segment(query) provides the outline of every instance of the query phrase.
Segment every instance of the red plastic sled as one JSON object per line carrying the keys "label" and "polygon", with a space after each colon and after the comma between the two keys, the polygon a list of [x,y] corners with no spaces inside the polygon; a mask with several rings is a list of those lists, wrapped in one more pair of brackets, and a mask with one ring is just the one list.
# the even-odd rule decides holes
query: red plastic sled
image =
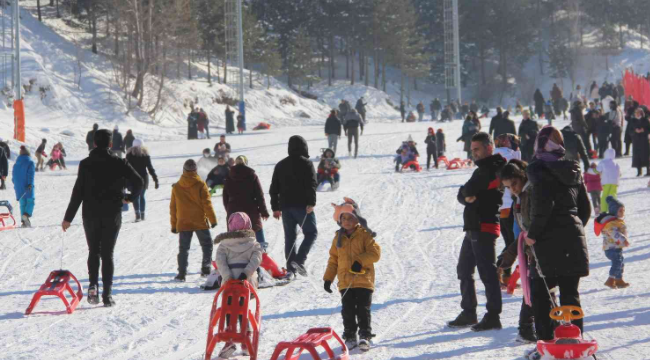
{"label": "red plastic sled", "polygon": [[517,287],[517,283],[520,278],[520,275],[519,266],[517,265],[509,280],[507,288],[507,293],[512,295]]}
{"label": "red plastic sled", "polygon": [[[280,268],[277,264],[267,253],[263,253],[262,257],[262,261],[260,265],[263,269],[270,273],[272,277],[277,279],[286,277],[288,271],[284,268]],[[218,269],[215,261],[212,261],[212,264],[215,269]]]}
{"label": "red plastic sled", "polygon": [[[230,280],[221,287],[215,296],[211,310],[206,349],[205,360],[210,360],[216,344],[220,342],[232,342],[240,344],[248,349],[251,360],[256,360],[258,355],[259,336],[261,325],[261,321],[260,300],[254,288],[246,281]],[[256,305],[255,314],[249,308],[249,303],[251,296],[255,299]],[[239,321],[240,317],[243,321]],[[215,327],[217,328],[216,334]]]}
{"label": "red plastic sled", "polygon": [[[349,353],[345,344],[336,332],[331,328],[327,327],[325,328],[313,328],[293,341],[289,342],[282,342],[278,344],[272,356],[271,360],[279,360],[282,353],[286,350],[286,355],[281,359],[286,360],[298,360],[303,352],[306,351],[310,353],[314,360],[320,360],[321,358],[316,348],[320,346],[324,348],[328,356],[329,360],[349,360]],[[328,343],[330,339],[334,339],[340,343],[343,350],[341,355],[335,357],[334,353]]]}
{"label": "red plastic sled", "polygon": [[[66,308],[67,313],[70,314],[75,310],[83,296],[83,290],[81,285],[75,276],[70,272],[66,270],[55,270],[50,273],[46,281],[34,295],[30,304],[25,313],[25,315],[30,315],[40,300],[42,296],[57,296],[62,300]],[[77,292],[75,293],[70,285],[70,281],[74,281],[77,285]],[[71,298],[69,302],[66,294],[70,295]]]}
{"label": "red plastic sled", "polygon": [[6,230],[13,229],[15,228],[17,223],[15,219],[11,213],[0,213],[0,231]]}
{"label": "red plastic sled", "polygon": [[593,356],[598,351],[598,345],[596,340],[587,340],[583,339],[580,329],[569,321],[580,319],[584,318],[584,313],[580,307],[574,306],[562,306],[553,309],[550,314],[551,318],[562,322],[563,323],[554,330],[554,340],[548,341],[538,341],[537,345],[537,349],[540,354],[550,356],[556,359],[576,359]]}
{"label": "red plastic sled", "polygon": [[421,168],[417,160],[412,160],[406,163],[402,166],[402,170],[411,169],[411,166],[415,167],[414,168],[413,170],[417,172],[421,172]]}
{"label": "red plastic sled", "polygon": [[447,168],[449,167],[450,163],[446,156],[441,156],[438,158],[438,162],[440,163],[444,163]]}

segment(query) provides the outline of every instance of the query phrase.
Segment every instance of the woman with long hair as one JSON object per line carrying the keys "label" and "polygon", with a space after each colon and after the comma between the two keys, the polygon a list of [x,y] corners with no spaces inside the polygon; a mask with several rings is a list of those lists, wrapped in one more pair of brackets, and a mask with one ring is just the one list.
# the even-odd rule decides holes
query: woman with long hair
{"label": "woman with long hair", "polygon": [[136,139],[133,141],[133,145],[128,152],[126,158],[128,162],[136,171],[140,175],[144,182],[142,191],[138,197],[134,198],[133,202],[136,218],[135,222],[145,221],[145,205],[146,207],[145,193],[148,188],[150,174],[155,183],[155,189],[159,189],[159,181],[151,162],[150,156],[148,150],[140,139]]}

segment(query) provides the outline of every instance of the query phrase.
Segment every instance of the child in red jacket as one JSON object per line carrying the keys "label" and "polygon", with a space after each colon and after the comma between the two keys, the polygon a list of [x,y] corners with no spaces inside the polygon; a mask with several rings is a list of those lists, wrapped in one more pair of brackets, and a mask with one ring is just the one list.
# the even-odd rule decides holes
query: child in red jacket
{"label": "child in red jacket", "polygon": [[594,209],[596,215],[600,214],[601,197],[601,193],[603,189],[601,182],[601,178],[600,174],[597,170],[597,166],[596,163],[591,163],[590,167],[584,175],[584,179],[586,186],[588,192],[591,196]]}

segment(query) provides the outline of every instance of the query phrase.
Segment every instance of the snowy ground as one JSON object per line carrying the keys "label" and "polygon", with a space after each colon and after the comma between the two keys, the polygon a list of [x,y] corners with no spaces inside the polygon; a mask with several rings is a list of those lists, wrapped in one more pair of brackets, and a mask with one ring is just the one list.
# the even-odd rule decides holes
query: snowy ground
{"label": "snowy ground", "polygon": [[[521,295],[504,295],[503,330],[477,334],[467,330],[448,330],[444,323],[458,315],[460,298],[455,268],[462,237],[462,207],[454,200],[458,187],[471,176],[468,170],[394,174],[392,163],[393,152],[410,133],[421,142],[430,123],[412,124],[370,124],[361,139],[360,157],[355,160],[342,156],[342,185],[336,193],[319,193],[316,211],[320,234],[306,265],[311,275],[285,287],[260,290],[263,312],[260,359],[269,359],[277,342],[294,338],[311,327],[331,325],[341,333],[339,297],[323,292],[321,279],[326,265],[327,253],[336,229],[330,204],[348,195],[359,202],[382,247],[382,257],[377,266],[377,289],[374,296],[373,315],[375,346],[371,353],[354,355],[353,359],[515,359],[531,346],[517,346],[515,340]],[[88,284],[86,265],[87,248],[79,216],[66,235],[59,229],[75,178],[77,163],[87,154],[82,144],[69,145],[68,171],[38,173],[36,179],[36,208],[33,220],[34,228],[2,232],[0,252],[0,359],[154,359],[200,359],[205,349],[209,310],[214,293],[199,290],[200,249],[196,240],[192,245],[188,283],[176,283],[171,280],[176,272],[177,236],[170,233],[168,208],[172,183],[178,180],[184,160],[197,157],[203,148],[213,146],[213,141],[199,141],[148,141],[148,146],[161,181],[161,189],[148,191],[147,222],[134,224],[132,212],[126,214],[116,249],[115,308],[107,309],[82,302],[74,315],[65,314],[60,300],[43,300],[31,317],[23,314],[33,294],[51,271],[59,268],[61,241],[65,241],[64,267],[78,276],[85,288]],[[628,158],[619,161],[624,171],[619,196],[626,205],[632,246],[626,252],[626,278],[633,286],[624,290],[606,290],[603,285],[610,266],[601,249],[601,239],[594,236],[592,222],[588,227],[592,273],[581,283],[587,337],[598,338],[605,359],[647,359],[650,351],[650,283],[643,274],[650,270],[650,234],[645,226],[649,211],[647,179],[636,179]],[[308,139],[312,156],[327,145],[320,126],[283,129],[228,138],[236,154],[245,154],[259,174],[264,188],[268,189],[274,165],[286,155],[288,137],[297,133]],[[282,223],[271,219],[264,225],[272,257],[283,259]],[[444,124],[450,156],[461,155],[461,144],[455,142],[462,123]],[[212,198],[220,222],[216,233],[225,230],[225,213],[220,198]],[[484,310],[483,288],[478,280],[480,316]],[[0,192],[0,199],[12,198],[12,191]]]}

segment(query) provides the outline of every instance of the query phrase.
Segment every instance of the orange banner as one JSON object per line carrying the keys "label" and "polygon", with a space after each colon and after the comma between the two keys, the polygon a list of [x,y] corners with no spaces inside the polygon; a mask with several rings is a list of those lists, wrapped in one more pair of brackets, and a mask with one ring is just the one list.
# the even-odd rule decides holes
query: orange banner
{"label": "orange banner", "polygon": [[14,116],[15,124],[14,139],[15,139],[21,142],[25,142],[25,122],[24,103],[22,99],[20,100],[15,100],[13,106],[14,104]]}
{"label": "orange banner", "polygon": [[633,100],[637,101],[641,105],[650,106],[650,83],[645,77],[635,74],[631,70],[626,70],[624,77],[624,83],[625,93],[626,97],[632,96]]}

